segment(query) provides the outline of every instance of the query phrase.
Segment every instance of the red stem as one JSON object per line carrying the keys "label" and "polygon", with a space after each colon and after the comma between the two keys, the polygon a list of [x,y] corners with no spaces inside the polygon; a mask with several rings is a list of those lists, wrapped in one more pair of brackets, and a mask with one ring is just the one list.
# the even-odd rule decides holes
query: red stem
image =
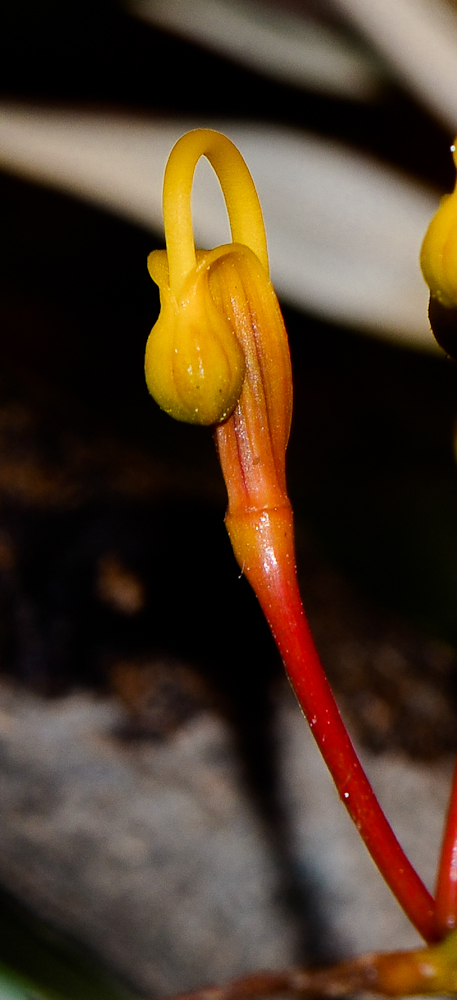
{"label": "red stem", "polygon": [[[253,572],[251,581],[272,631],[293,688],[316,741],[333,778],[340,796],[378,868],[410,920],[427,942],[434,942],[443,935],[437,932],[434,901],[409,861],[394,834],[377,800],[359,761],[343,722],[319,659],[303,608],[296,580],[295,569],[291,563],[285,568],[276,561],[275,571],[270,565],[268,573]],[[452,832],[454,847],[456,833],[457,809],[454,809]]]}
{"label": "red stem", "polygon": [[436,920],[437,936],[444,937],[457,926],[457,765],[454,774],[453,783],[448,810],[438,871],[436,895]]}

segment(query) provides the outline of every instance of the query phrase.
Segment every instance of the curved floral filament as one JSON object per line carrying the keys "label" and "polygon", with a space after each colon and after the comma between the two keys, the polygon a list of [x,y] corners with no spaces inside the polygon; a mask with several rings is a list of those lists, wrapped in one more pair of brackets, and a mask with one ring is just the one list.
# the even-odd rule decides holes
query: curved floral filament
{"label": "curved floral filament", "polygon": [[185,280],[196,264],[191,207],[191,192],[196,165],[201,156],[205,156],[211,164],[220,182],[226,205],[231,229],[232,242],[248,246],[257,256],[268,274],[268,255],[262,211],[253,180],[243,158],[236,147],[228,138],[211,129],[198,129],[187,133],[176,143],[170,155],[164,176],[163,203],[164,225],[170,272],[170,288],[174,296],[178,299]]}

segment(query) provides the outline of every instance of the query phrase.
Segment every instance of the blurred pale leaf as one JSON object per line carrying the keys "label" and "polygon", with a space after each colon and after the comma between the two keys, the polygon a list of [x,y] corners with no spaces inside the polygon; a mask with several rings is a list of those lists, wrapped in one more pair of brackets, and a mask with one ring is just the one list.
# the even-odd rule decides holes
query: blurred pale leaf
{"label": "blurred pale leaf", "polygon": [[415,95],[426,106],[448,127],[454,132],[457,128],[457,8],[446,0],[332,0],[336,7],[357,26],[375,50],[381,53],[393,72]]}
{"label": "blurred pale leaf", "polygon": [[[122,115],[42,109],[4,104],[0,106],[0,165],[8,170],[90,200],[147,227],[161,230],[161,192],[163,172],[171,146],[186,130],[203,124],[225,131],[240,148],[254,176],[264,210],[269,243],[273,279],[283,300],[329,319],[417,347],[434,349],[426,318],[427,290],[419,272],[418,257],[423,234],[439,200],[433,193],[390,169],[337,143],[291,129],[253,123],[149,120]],[[196,237],[202,247],[217,244],[229,238],[217,182],[209,181],[203,165],[197,172],[194,199]]]}
{"label": "blurred pale leaf", "polygon": [[379,67],[369,53],[349,42],[347,37],[327,25],[305,17],[301,13],[289,12],[276,5],[240,0],[229,2],[225,0],[149,0],[129,0],[127,7],[130,12],[157,26],[176,32],[194,42],[211,48],[273,78],[347,98],[363,100],[372,98],[378,90],[380,72]]}

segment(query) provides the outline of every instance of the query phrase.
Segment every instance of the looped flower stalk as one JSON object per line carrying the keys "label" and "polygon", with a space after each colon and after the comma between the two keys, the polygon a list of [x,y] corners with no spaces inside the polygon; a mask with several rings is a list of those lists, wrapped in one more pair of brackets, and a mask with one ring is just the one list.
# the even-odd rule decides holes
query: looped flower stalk
{"label": "looped flower stalk", "polygon": [[[436,940],[433,900],[406,857],[378,803],[349,738],[318,657],[302,605],[296,578],[292,508],[286,490],[285,460],[292,410],[292,381],[287,335],[269,275],[265,233],[260,206],[250,174],[238,150],[226,137],[210,130],[197,130],[182,137],[171,152],[164,179],[164,217],[167,252],[154,252],[149,259],[150,272],[160,286],[162,313],[148,340],[145,365],[148,387],[160,405],[176,418],[215,425],[215,437],[228,494],[226,525],[238,564],[254,589],[272,631],[294,691],[335,782],[341,798],[378,867],[413,924],[427,941]],[[196,252],[193,239],[190,197],[195,167],[200,156],[206,156],[218,176],[226,202],[233,243],[210,251]]]}

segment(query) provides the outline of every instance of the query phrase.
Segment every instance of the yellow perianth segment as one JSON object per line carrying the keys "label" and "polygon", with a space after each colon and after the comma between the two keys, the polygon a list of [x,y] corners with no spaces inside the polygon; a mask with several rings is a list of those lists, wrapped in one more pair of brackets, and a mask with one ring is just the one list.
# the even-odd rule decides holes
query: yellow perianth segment
{"label": "yellow perianth segment", "polygon": [[152,278],[159,285],[161,301],[160,315],[148,339],[145,356],[145,375],[149,391],[158,404],[175,419],[206,425],[212,425],[226,419],[235,407],[241,393],[245,370],[245,360],[243,350],[227,317],[216,305],[210,292],[209,279],[213,263],[231,251],[231,243],[228,248],[221,247],[207,252],[198,251],[196,265],[187,276],[182,286],[180,302],[177,302],[170,289],[167,251],[153,251],[148,257],[148,267]]}
{"label": "yellow perianth segment", "polygon": [[187,276],[196,265],[196,258],[191,215],[191,192],[195,167],[201,156],[206,156],[219,178],[227,208],[233,242],[248,246],[257,256],[268,274],[268,258],[265,232],[261,208],[255,187],[248,169],[241,155],[233,143],[226,137],[215,131],[207,129],[199,129],[187,133],[177,142],[170,155],[164,176],[163,207],[165,234],[168,256],[170,290],[178,302]]}

